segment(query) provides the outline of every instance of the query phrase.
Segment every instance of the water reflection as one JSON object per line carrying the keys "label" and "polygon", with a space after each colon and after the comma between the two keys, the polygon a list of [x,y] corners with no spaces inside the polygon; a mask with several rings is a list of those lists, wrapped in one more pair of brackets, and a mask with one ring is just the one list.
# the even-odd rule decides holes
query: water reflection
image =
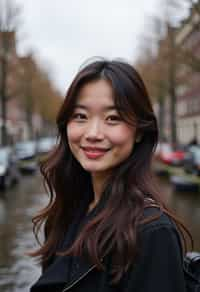
{"label": "water reflection", "polygon": [[194,248],[196,251],[200,251],[200,224],[199,226],[200,218],[200,193],[194,193],[176,192],[175,193],[173,189],[166,179],[161,179],[160,182],[162,186],[163,191],[166,196],[167,202],[169,206],[181,220],[190,232],[192,234],[194,241]]}
{"label": "water reflection", "polygon": [[[36,264],[33,259],[25,255],[25,251],[34,249],[37,246],[32,232],[32,226],[31,219],[34,213],[45,204],[44,190],[39,175],[35,176],[29,177],[24,177],[22,181],[19,185],[8,192],[1,196],[0,201],[0,292],[28,292],[31,284],[36,280],[40,273],[40,269]],[[167,180],[160,180],[162,191],[166,198],[168,204],[181,219],[189,229],[194,237],[195,247],[196,250],[200,251],[200,237],[199,230],[200,208],[200,194],[192,194],[174,193],[172,188],[169,184]]]}
{"label": "water reflection", "polygon": [[5,223],[6,217],[6,200],[2,198],[0,198],[0,225],[3,225]]}
{"label": "water reflection", "polygon": [[27,291],[30,285],[39,275],[40,270],[29,257],[25,255],[26,251],[31,250],[36,247],[36,243],[32,233],[32,227],[31,218],[36,211],[44,205],[44,196],[39,177],[26,177],[20,185],[6,193],[5,200],[1,199],[1,208],[4,214],[0,223],[0,287],[2,292],[23,292]]}

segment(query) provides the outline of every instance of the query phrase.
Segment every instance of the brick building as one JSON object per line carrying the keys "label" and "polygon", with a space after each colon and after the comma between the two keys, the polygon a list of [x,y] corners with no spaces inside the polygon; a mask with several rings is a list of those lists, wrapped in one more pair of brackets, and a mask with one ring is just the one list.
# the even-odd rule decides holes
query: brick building
{"label": "brick building", "polygon": [[[182,143],[188,143],[195,138],[200,144],[200,67],[196,70],[189,65],[186,60],[185,64],[180,65],[177,71],[177,79],[178,83],[177,90],[177,128],[178,140]],[[176,35],[176,44],[180,46],[185,52],[189,52],[189,55],[186,55],[186,58],[188,58],[188,62],[193,62],[195,67],[195,60],[189,59],[190,53],[192,55],[200,60],[200,14],[193,7],[190,12],[189,17],[183,21]]]}

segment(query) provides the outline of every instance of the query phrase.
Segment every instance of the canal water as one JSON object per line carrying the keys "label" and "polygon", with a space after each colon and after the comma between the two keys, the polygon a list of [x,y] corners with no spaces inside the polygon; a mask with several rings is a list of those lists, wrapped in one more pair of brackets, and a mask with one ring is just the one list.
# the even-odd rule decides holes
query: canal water
{"label": "canal water", "polygon": [[192,236],[194,241],[194,250],[200,252],[200,193],[194,193],[174,192],[173,188],[166,178],[161,178],[163,179],[159,179],[159,182],[164,195],[166,199],[167,204],[173,212],[181,221],[187,229],[188,229]]}
{"label": "canal water", "polygon": [[19,185],[16,186],[7,192],[1,194],[0,205],[0,292],[28,292],[31,284],[36,280],[39,275],[40,271],[39,267],[36,262],[26,255],[26,252],[33,250],[37,246],[32,231],[32,224],[31,219],[36,212],[45,205],[45,197],[43,187],[39,175],[34,176],[28,176],[23,178]]}
{"label": "canal water", "polygon": [[[0,193],[0,292],[27,292],[32,283],[37,279],[40,273],[39,265],[32,259],[26,255],[26,252],[32,250],[37,246],[32,233],[32,226],[31,219],[35,212],[43,207],[46,202],[46,198],[40,176],[39,175],[24,177],[19,185],[5,193]],[[196,251],[200,251],[200,234],[199,230],[200,214],[200,194],[192,194],[174,193],[172,188],[166,179],[160,180],[161,188],[169,206],[173,209],[175,214],[179,216],[191,233],[194,239],[195,249]]]}

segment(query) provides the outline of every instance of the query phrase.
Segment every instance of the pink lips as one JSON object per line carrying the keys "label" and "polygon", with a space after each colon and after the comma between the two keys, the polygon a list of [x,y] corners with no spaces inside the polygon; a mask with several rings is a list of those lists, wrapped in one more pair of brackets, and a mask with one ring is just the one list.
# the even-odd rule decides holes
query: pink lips
{"label": "pink lips", "polygon": [[94,147],[81,147],[83,150],[86,156],[91,159],[94,159],[102,157],[109,149],[98,148]]}

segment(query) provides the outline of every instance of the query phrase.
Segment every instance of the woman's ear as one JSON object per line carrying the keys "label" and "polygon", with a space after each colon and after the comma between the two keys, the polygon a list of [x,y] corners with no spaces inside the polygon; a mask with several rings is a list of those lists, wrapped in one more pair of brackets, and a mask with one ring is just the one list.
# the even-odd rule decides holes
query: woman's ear
{"label": "woman's ear", "polygon": [[142,134],[137,134],[135,141],[136,143],[140,143],[142,139]]}

